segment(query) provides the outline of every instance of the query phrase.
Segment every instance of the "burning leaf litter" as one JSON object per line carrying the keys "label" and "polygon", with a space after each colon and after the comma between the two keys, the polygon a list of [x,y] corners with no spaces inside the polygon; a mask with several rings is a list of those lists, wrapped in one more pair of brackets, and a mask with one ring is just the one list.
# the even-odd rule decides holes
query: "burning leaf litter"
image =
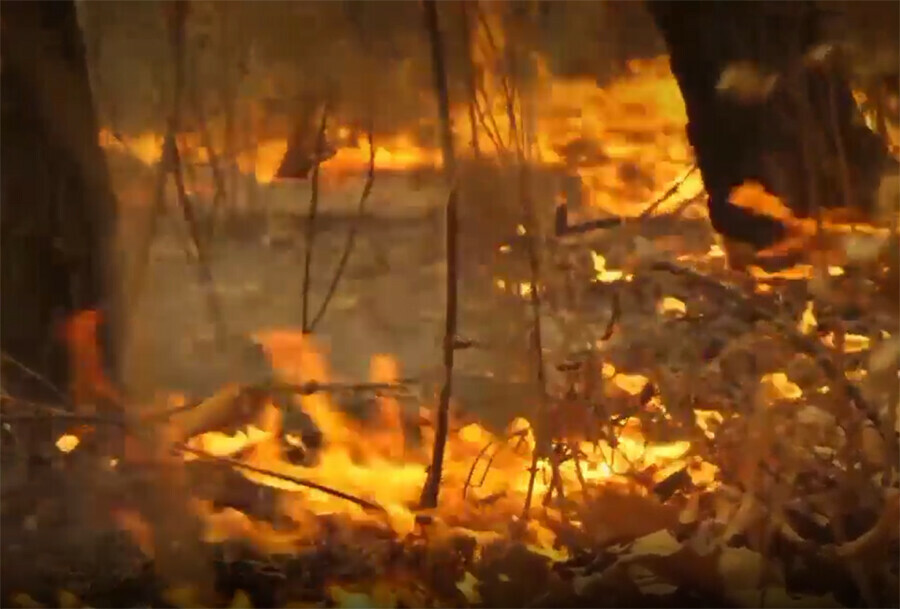
{"label": "burning leaf litter", "polygon": [[[896,468],[885,465],[896,452],[896,437],[884,437],[846,397],[858,382],[885,412],[896,409],[884,373],[896,387],[896,341],[874,340],[897,329],[863,317],[850,332],[843,317],[827,299],[789,293],[777,299],[770,284],[805,286],[817,273],[812,264],[772,273],[751,266],[752,290],[742,291],[722,264],[725,251],[715,243],[695,251],[682,241],[674,251],[696,282],[653,268],[656,247],[638,248],[622,230],[600,240],[583,263],[587,287],[615,291],[624,304],[616,326],[571,377],[553,380],[554,411],[561,429],[576,430],[553,438],[554,457],[537,460],[532,513],[522,519],[537,432],[530,421],[517,417],[502,434],[459,414],[451,423],[439,508],[422,512],[417,505],[435,434],[431,405],[374,389],[363,422],[347,414],[328,391],[331,376],[327,359],[313,337],[288,329],[258,335],[280,383],[309,389],[277,401],[272,391],[254,391],[248,404],[241,386],[230,386],[169,418],[166,446],[187,445],[175,467],[204,478],[220,465],[236,476],[202,491],[196,483],[189,505],[209,547],[236,555],[220,561],[249,570],[245,589],[217,591],[221,606],[252,607],[277,591],[280,606],[488,606],[616,600],[668,603],[704,600],[753,607],[764,594],[770,604],[849,603],[897,582],[896,564],[883,559],[897,544]],[[628,75],[602,90],[594,82],[557,80],[541,65],[536,144],[545,163],[576,170],[586,189],[587,208],[634,217],[660,186],[672,182],[692,163],[683,104],[665,59],[631,62]],[[380,170],[403,171],[440,164],[439,151],[422,146],[406,133],[382,140],[373,156]],[[732,192],[732,202],[783,219],[805,235],[814,228],[755,183],[746,183]],[[885,245],[878,230],[846,236],[847,266],[826,264],[823,280],[842,286],[854,262],[876,259]],[[132,506],[115,510],[113,520],[149,562],[159,551],[152,521]],[[163,138],[157,134],[115,137],[106,128],[99,133],[101,145],[154,165],[162,158]],[[369,142],[337,129],[342,145],[322,167],[324,175],[358,172],[369,160]],[[261,141],[237,165],[263,183],[272,181],[288,141]],[[722,76],[720,87],[743,98],[766,96],[775,78],[737,65]],[[402,362],[383,354],[372,359],[371,386],[398,383]],[[203,606],[199,588],[189,585],[169,588],[158,596],[172,606]],[[71,429],[55,442],[66,459],[79,455],[88,441]],[[537,283],[497,277],[493,285],[527,299]],[[60,606],[81,606],[91,590],[59,591],[53,601]],[[695,171],[680,188],[692,195],[665,204],[678,206],[704,190]],[[186,152],[206,161],[198,134],[180,134]],[[603,142],[593,161],[573,148],[575,141]],[[500,128],[509,127],[506,108],[485,107]],[[135,464],[125,457],[111,476],[130,477]],[[20,607],[45,606],[21,592],[10,599]],[[821,574],[832,576],[838,593],[820,593]],[[801,351],[786,327],[816,344]],[[312,442],[303,416],[321,433],[322,443]],[[852,364],[867,352],[871,374]],[[562,110],[575,104],[581,109],[578,122]],[[574,355],[567,352],[547,354],[560,361]]]}

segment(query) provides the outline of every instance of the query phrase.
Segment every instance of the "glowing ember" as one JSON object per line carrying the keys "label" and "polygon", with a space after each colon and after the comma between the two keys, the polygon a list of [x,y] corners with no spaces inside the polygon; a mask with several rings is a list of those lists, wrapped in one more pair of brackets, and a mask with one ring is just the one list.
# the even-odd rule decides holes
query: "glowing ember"
{"label": "glowing ember", "polygon": [[775,399],[779,399],[796,400],[802,397],[803,393],[799,386],[789,380],[786,374],[782,372],[778,372],[771,374],[767,374],[762,377],[761,383],[768,395]]}
{"label": "glowing ember", "polygon": [[81,443],[77,436],[70,434],[65,434],[58,438],[55,444],[58,450],[64,453],[68,453],[75,449]]}
{"label": "glowing ember", "polygon": [[632,279],[632,275],[627,275],[621,270],[606,269],[606,260],[604,256],[592,251],[591,254],[596,275],[596,280],[601,283],[613,283],[622,279],[629,281]]}
{"label": "glowing ember", "polygon": [[639,395],[649,381],[647,377],[637,374],[633,375],[620,373],[613,376],[613,382],[621,389],[632,395]]}
{"label": "glowing ember", "polygon": [[660,314],[673,313],[677,315],[686,315],[686,304],[682,301],[676,298],[666,296],[658,304],[657,309]]}
{"label": "glowing ember", "polygon": [[[845,334],[843,337],[843,352],[849,354],[865,351],[870,348],[870,340],[867,336],[852,334]],[[829,333],[822,338],[823,342],[830,347],[835,348],[835,338],[834,333]]]}

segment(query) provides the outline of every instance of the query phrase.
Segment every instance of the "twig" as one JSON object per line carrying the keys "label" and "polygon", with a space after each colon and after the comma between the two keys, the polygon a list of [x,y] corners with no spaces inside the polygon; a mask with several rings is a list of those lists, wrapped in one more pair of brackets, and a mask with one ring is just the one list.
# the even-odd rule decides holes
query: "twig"
{"label": "twig", "polygon": [[446,242],[447,252],[445,333],[443,343],[444,382],[440,394],[432,459],[427,478],[421,494],[420,503],[423,508],[437,507],[447,437],[449,430],[449,409],[452,390],[454,360],[457,329],[457,277],[458,253],[457,233],[458,229],[456,167],[450,119],[449,98],[443,48],[435,0],[423,0],[425,26],[430,42],[434,90],[437,100],[441,124],[442,156],[445,178],[450,189],[446,211]]}
{"label": "twig", "polygon": [[370,122],[367,137],[370,151],[368,175],[359,200],[357,214],[349,230],[343,251],[325,297],[320,306],[310,325],[309,331],[312,332],[321,320],[336,291],[338,285],[354,247],[357,234],[364,213],[365,205],[373,187],[375,174],[375,153],[373,133],[373,126]]}
{"label": "twig", "polygon": [[582,493],[586,499],[590,499],[590,490],[582,470],[581,458],[582,454],[580,449],[577,446],[570,449],[575,466],[575,470],[577,478],[582,489]]}
{"label": "twig", "polygon": [[665,261],[657,261],[650,265],[650,269],[667,272],[684,277],[713,289],[723,296],[725,301],[735,303],[758,318],[767,320],[796,348],[815,359],[825,374],[834,382],[846,382],[845,389],[850,401],[875,425],[876,429],[881,429],[878,414],[866,401],[858,387],[848,381],[842,371],[834,363],[827,348],[817,340],[799,333],[793,325],[778,319],[777,313],[752,299],[733,287],[720,282],[713,278],[683,266]]}
{"label": "twig", "polygon": [[621,314],[621,306],[618,291],[612,292],[611,314],[603,334],[600,338],[601,341],[608,341],[614,333]]}
{"label": "twig", "polygon": [[[490,25],[480,3],[476,1],[474,4],[476,16],[486,36],[488,44],[492,53],[498,58],[501,54],[500,50],[496,42]],[[507,104],[507,110],[510,111],[509,104],[513,97],[508,80],[508,75],[505,69],[501,75],[501,83]],[[518,140],[514,137],[515,131],[515,126],[512,121],[510,124],[510,141],[509,146],[516,144],[518,148]],[[488,115],[493,121],[493,117],[487,102],[487,97],[485,94],[485,99]],[[499,129],[497,131],[498,138],[500,136]]]}
{"label": "twig", "polygon": [[[299,384],[276,382],[242,386],[239,393],[259,392],[278,393],[289,393],[304,396],[319,393],[362,392],[401,392],[409,386],[416,383],[417,379],[401,379],[392,383],[365,382],[361,383],[321,383],[314,381]],[[130,428],[135,421],[124,417],[77,414],[50,404],[25,400],[0,392],[0,400],[9,404],[36,409],[38,411],[24,415],[5,415],[0,412],[0,420],[21,420],[45,418],[57,418],[75,420],[86,423],[107,424]],[[198,407],[204,400],[183,405],[145,412],[140,415],[137,422],[142,425],[162,422],[182,412]]]}
{"label": "twig", "polygon": [[6,404],[31,409],[31,412],[11,414],[6,414],[0,411],[0,419],[5,422],[55,418],[86,423],[109,424],[119,426],[125,426],[125,418],[117,417],[106,417],[95,415],[81,414],[60,408],[56,405],[17,398],[5,393],[0,393],[0,404]]}
{"label": "twig", "polygon": [[312,381],[301,384],[282,383],[278,382],[248,386],[247,389],[252,389],[276,392],[288,392],[300,395],[308,395],[323,392],[331,393],[346,392],[367,392],[390,391],[399,391],[416,382],[416,379],[401,379],[396,382],[387,383],[379,382],[351,383],[321,383]]}
{"label": "twig", "polygon": [[487,460],[480,479],[474,486],[471,482],[478,464],[484,457],[489,449],[496,444],[496,441],[490,441],[481,449],[473,462],[467,475],[463,490],[463,498],[466,498],[468,489],[471,488],[480,488],[484,483],[496,457],[506,444],[507,446],[514,437],[519,440],[512,450],[515,453],[527,434],[528,428],[522,430],[508,435],[504,439],[504,444],[497,447]]}
{"label": "twig", "polygon": [[177,196],[197,254],[197,270],[199,281],[204,288],[209,312],[214,328],[217,343],[220,348],[225,344],[227,334],[225,327],[224,319],[206,251],[205,246],[202,241],[197,220],[190,197],[186,194],[184,185],[181,161],[176,142],[174,145],[174,174]]}
{"label": "twig", "polygon": [[673,196],[694,172],[698,169],[698,165],[694,162],[685,173],[662,194],[647,207],[637,218],[643,219],[653,214],[659,206]]}
{"label": "twig", "polygon": [[172,164],[170,169],[173,175],[176,188],[177,198],[197,253],[197,269],[199,280],[206,294],[208,308],[215,331],[217,343],[221,347],[226,339],[225,326],[208,259],[200,235],[199,229],[191,200],[186,193],[181,160],[176,137],[180,127],[180,112],[184,88],[185,52],[185,22],[187,15],[187,3],[177,5],[173,10],[173,21],[170,32],[175,76],[175,89],[171,114],[168,121],[169,149]]}
{"label": "twig", "polygon": [[29,367],[22,363],[12,356],[5,352],[0,351],[0,358],[18,368],[29,376],[43,385],[54,393],[58,397],[65,402],[68,401],[64,393],[59,389],[49,380]]}
{"label": "twig", "polygon": [[[552,438],[546,436],[550,427],[546,420],[548,408],[548,396],[542,338],[541,305],[541,275],[537,236],[538,228],[537,212],[530,194],[528,165],[526,161],[521,141],[516,136],[516,120],[514,114],[514,105],[512,99],[508,97],[507,104],[512,138],[516,145],[517,160],[519,164],[519,194],[526,230],[526,241],[531,277],[530,303],[533,320],[533,340],[532,345],[537,378],[539,406],[538,423],[535,427],[535,448],[533,452],[529,481],[523,511],[523,520],[528,520],[530,512],[538,462],[549,444],[549,457],[554,482],[560,479],[556,455],[552,448]],[[511,95],[509,86],[505,86],[505,90]]]}
{"label": "twig", "polygon": [[[464,499],[467,497],[467,492],[471,485],[471,482],[478,464],[492,446],[494,446],[494,442],[492,441],[486,444],[479,452],[476,457],[471,466],[462,490],[462,495]],[[484,476],[482,479],[482,483],[492,462],[493,457],[492,456],[485,468]]]}
{"label": "twig", "polygon": [[307,218],[304,271],[302,290],[302,332],[307,335],[311,330],[308,319],[309,305],[309,295],[313,247],[316,234],[315,230],[319,199],[319,174],[329,109],[327,101],[322,111],[322,115],[316,141],[315,158],[311,180],[311,193],[309,211]]}
{"label": "twig", "polygon": [[212,144],[212,140],[202,102],[199,95],[197,85],[198,79],[196,69],[189,88],[191,102],[199,127],[199,132],[202,145],[207,153],[208,163],[212,172],[215,189],[211,210],[209,214],[207,236],[211,236],[214,230],[216,217],[219,209],[226,196],[226,188],[224,175],[222,174],[221,167],[217,152]]}
{"label": "twig", "polygon": [[258,474],[268,476],[322,492],[332,496],[340,498],[355,504],[365,509],[382,513],[386,513],[385,509],[376,503],[354,496],[342,491],[304,479],[253,466],[231,458],[215,456],[200,450],[194,449],[184,445],[180,445],[176,447],[180,451],[192,454],[206,461],[221,463]]}
{"label": "twig", "polygon": [[[696,163],[667,190],[653,201],[640,215],[632,219],[621,216],[591,220],[575,225],[568,225],[568,206],[565,202],[557,206],[555,218],[555,231],[557,236],[579,234],[604,229],[615,228],[630,223],[647,220],[652,217],[653,212],[664,202],[672,197],[697,168]],[[699,198],[695,196],[683,201],[671,215],[678,216],[688,206]]]}
{"label": "twig", "polygon": [[461,31],[463,46],[465,50],[465,67],[469,98],[468,109],[468,114],[470,127],[472,152],[475,159],[479,160],[481,156],[477,127],[476,110],[477,101],[476,96],[476,88],[475,71],[471,54],[471,46],[470,17],[466,1],[462,0],[458,3],[461,11]]}
{"label": "twig", "polygon": [[[482,87],[477,87],[473,103],[476,114],[480,124],[491,140],[501,158],[507,153],[506,149],[502,141],[496,121],[493,116],[487,96]],[[483,111],[478,99],[478,93],[480,93],[484,99],[484,109]]]}

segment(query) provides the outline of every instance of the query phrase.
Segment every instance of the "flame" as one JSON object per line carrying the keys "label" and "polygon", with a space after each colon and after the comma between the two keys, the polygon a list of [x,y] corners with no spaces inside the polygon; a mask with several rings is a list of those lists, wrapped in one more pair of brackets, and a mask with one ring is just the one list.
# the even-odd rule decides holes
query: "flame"
{"label": "flame", "polygon": [[[285,460],[278,438],[283,414],[270,404],[253,427],[234,435],[208,432],[192,440],[215,455],[235,455],[239,452],[248,464],[269,471],[318,483],[384,506],[386,514],[373,514],[348,501],[280,479],[249,472],[243,474],[255,482],[290,491],[279,508],[297,524],[295,531],[274,530],[269,524],[255,522],[235,510],[216,511],[208,502],[196,501],[194,506],[207,522],[209,540],[245,538],[269,551],[289,551],[316,538],[320,531],[317,516],[339,515],[349,522],[380,523],[402,536],[416,531],[416,507],[430,458],[433,430],[419,418],[405,415],[404,405],[393,397],[376,396],[365,422],[359,422],[341,411],[325,392],[299,397],[296,404],[312,419],[326,439],[314,465],[295,465]],[[529,480],[531,453],[535,445],[529,422],[520,418],[511,422],[505,435],[495,434],[478,423],[452,422],[443,472],[441,505],[434,513],[437,529],[447,532],[460,525],[466,533],[487,543],[503,534],[508,522],[520,515]],[[614,448],[604,442],[579,444],[585,457],[578,466],[571,459],[558,466],[567,497],[581,492],[581,480],[588,484],[606,484],[635,468],[658,466],[659,471],[684,459],[690,448],[689,442],[649,444],[644,440],[638,420],[628,420]],[[296,331],[281,330],[262,333],[256,337],[269,354],[279,375],[287,382],[329,381],[330,376],[326,360],[313,338]],[[560,558],[552,530],[535,521],[529,523],[530,544],[542,553]],[[370,376],[374,381],[387,382],[399,379],[400,368],[393,356],[377,355],[371,361]],[[550,489],[550,465],[542,459],[535,482],[535,493],[543,495]],[[614,381],[631,393],[647,383],[646,377],[617,373]],[[420,421],[421,446],[406,438],[405,431],[410,421]]]}
{"label": "flame", "polygon": [[[341,410],[326,392],[297,397],[293,406],[308,415],[325,439],[313,465],[296,465],[284,457],[281,437],[287,413],[269,403],[255,424],[233,435],[213,431],[190,439],[190,445],[217,456],[235,456],[260,469],[317,483],[380,504],[386,513],[377,515],[341,498],[260,473],[242,472],[251,481],[286,490],[279,507],[297,526],[279,530],[232,509],[220,510],[199,499],[192,504],[206,521],[208,540],[245,538],[269,551],[290,552],[320,535],[320,516],[335,515],[350,523],[378,524],[402,536],[416,531],[416,506],[430,459],[434,429],[393,396],[375,396],[362,423]],[[684,103],[665,56],[631,62],[625,74],[602,88],[592,79],[557,79],[539,57],[530,100],[535,110],[530,157],[542,164],[580,177],[588,206],[624,216],[636,216],[668,185],[679,179],[694,160],[685,132],[687,121]],[[506,525],[520,514],[528,487],[534,438],[530,422],[518,418],[500,435],[474,422],[452,421],[445,460],[440,507],[435,511],[436,528],[446,532],[462,530],[485,543],[506,532]],[[690,442],[647,443],[637,419],[628,419],[616,444],[582,442],[579,447],[585,459],[564,461],[558,468],[567,497],[582,492],[582,481],[589,485],[624,483],[623,473],[653,466],[657,472],[689,463]],[[506,42],[499,23],[488,8],[473,37],[472,57],[484,75],[479,101],[486,123],[497,126],[499,151],[483,126],[477,131],[482,155],[504,161],[514,145],[502,78],[493,67]],[[330,380],[327,358],[312,337],[290,330],[275,330],[257,335],[281,378],[290,383]],[[436,144],[423,143],[410,132],[376,137],[374,157],[378,171],[401,171],[440,166],[442,154]],[[99,358],[94,345],[97,316],[85,315],[67,334],[78,370],[80,394],[96,394],[103,381],[97,374]],[[267,133],[235,156],[238,169],[261,183],[271,183],[288,147],[287,137]],[[354,135],[346,125],[336,125],[335,130],[337,153],[322,165],[323,178],[366,172],[372,152],[367,137]],[[97,137],[105,149],[126,154],[151,167],[161,161],[164,137],[153,132],[120,135],[103,128]],[[811,221],[796,219],[786,205],[753,182],[732,191],[731,202],[781,218],[809,231]],[[639,395],[650,381],[646,376],[618,371],[610,363],[603,363],[602,374],[626,394]],[[798,400],[803,392],[781,372],[763,376],[762,388],[781,400]],[[337,604],[370,606],[384,599],[386,592],[345,590],[334,585],[329,592]],[[387,382],[400,378],[399,364],[391,355],[375,355],[369,368],[372,381]],[[527,526],[532,547],[557,558],[553,531],[534,519]],[[704,191],[697,171],[657,210],[663,213]],[[209,156],[196,132],[179,134],[180,150],[185,161],[206,162]],[[610,266],[602,254],[591,252],[597,282],[629,281],[633,276]],[[757,279],[811,277],[812,267],[806,264],[778,276],[750,267]],[[534,486],[535,496],[547,494],[550,486],[550,464],[541,460]],[[659,302],[659,312],[685,315],[687,304],[671,295]],[[495,286],[527,297],[533,285],[496,278]],[[715,415],[697,410],[698,425],[709,435],[714,434]],[[450,111],[455,125],[468,124],[468,107],[459,105]],[[844,337],[844,350],[868,348],[867,337]],[[692,469],[692,476],[712,481],[715,468],[701,463]],[[805,333],[813,330],[816,322],[811,306],[800,321]],[[468,151],[469,129],[456,129],[460,152]],[[73,450],[79,441],[76,436],[62,436],[59,450]],[[714,244],[705,256],[711,260],[725,257],[722,247]],[[464,594],[475,591],[469,573],[459,584]],[[213,144],[219,152],[223,138],[211,124]],[[417,424],[422,441],[418,443],[407,432]],[[841,267],[830,267],[829,275],[841,275]],[[526,235],[525,226],[517,225],[517,235]],[[125,518],[122,527],[138,528]]]}
{"label": "flame", "polygon": [[62,336],[66,346],[69,362],[70,395],[74,404],[79,407],[88,407],[104,400],[117,404],[121,403],[118,393],[104,371],[103,356],[98,339],[98,327],[101,322],[101,314],[94,310],[83,310],[72,314],[62,325]]}
{"label": "flame", "polygon": [[75,449],[80,444],[80,440],[76,435],[70,434],[64,434],[58,438],[55,444],[58,450],[64,453],[68,453]]}
{"label": "flame", "polygon": [[[625,75],[602,88],[591,79],[564,79],[554,76],[542,58],[537,58],[537,78],[533,93],[535,145],[534,159],[547,166],[558,167],[581,177],[587,205],[621,215],[636,215],[658,194],[658,190],[677,180],[694,160],[684,130],[687,121],[683,101],[665,55],[654,59],[630,61]],[[473,55],[483,74],[484,96],[479,95],[486,123],[497,126],[503,150],[498,151],[483,128],[478,130],[480,154],[497,159],[504,158],[513,152],[503,81],[490,66],[496,65],[483,26],[473,40]],[[441,166],[441,153],[436,142],[422,143],[410,131],[376,136],[375,164],[380,171],[402,171]],[[234,159],[240,171],[264,184],[272,181],[288,146],[287,132],[280,136],[261,136],[253,146],[238,153]],[[345,124],[334,127],[332,137],[338,143],[336,155],[322,165],[323,179],[366,172],[371,151],[366,136],[354,136]],[[124,135],[103,127],[97,137],[102,148],[128,155],[151,167],[161,160],[164,135],[151,132]],[[188,162],[203,163],[209,161],[199,133],[187,132],[178,135],[180,155]],[[673,197],[658,211],[664,211],[703,190],[702,181],[696,171],[680,189],[685,197]],[[224,131],[218,120],[207,125],[212,143],[220,157],[223,153]],[[455,125],[468,125],[468,105],[462,104],[450,110]],[[469,150],[469,129],[458,128],[454,131],[462,154]],[[502,27],[491,23],[492,44],[502,51]]]}
{"label": "flame", "polygon": [[596,280],[601,283],[613,283],[623,279],[630,282],[634,275],[628,274],[621,270],[607,269],[605,257],[596,252],[592,251],[591,254],[596,275]]}
{"label": "flame", "polygon": [[764,375],[761,380],[761,384],[766,395],[771,398],[770,402],[777,399],[798,400],[803,394],[801,388],[796,384],[792,382],[784,372],[778,372]]}
{"label": "flame", "polygon": [[686,303],[679,299],[671,296],[665,296],[658,304],[657,310],[661,314],[671,313],[680,316],[686,315],[687,310]]}

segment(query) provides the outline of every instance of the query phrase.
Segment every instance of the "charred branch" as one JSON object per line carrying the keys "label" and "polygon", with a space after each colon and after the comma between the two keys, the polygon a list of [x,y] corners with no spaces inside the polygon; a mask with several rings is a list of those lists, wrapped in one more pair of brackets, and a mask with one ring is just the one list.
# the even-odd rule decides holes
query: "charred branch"
{"label": "charred branch", "polygon": [[446,257],[447,263],[445,328],[443,346],[444,379],[439,399],[434,447],[431,464],[420,502],[423,508],[432,508],[437,506],[441,480],[444,455],[449,427],[449,413],[453,384],[453,374],[455,350],[454,343],[457,337],[458,263],[458,192],[456,170],[456,163],[450,119],[450,106],[443,46],[437,8],[435,0],[425,0],[423,4],[425,24],[431,51],[432,72],[441,130],[442,158],[446,182],[450,189],[446,210]]}

